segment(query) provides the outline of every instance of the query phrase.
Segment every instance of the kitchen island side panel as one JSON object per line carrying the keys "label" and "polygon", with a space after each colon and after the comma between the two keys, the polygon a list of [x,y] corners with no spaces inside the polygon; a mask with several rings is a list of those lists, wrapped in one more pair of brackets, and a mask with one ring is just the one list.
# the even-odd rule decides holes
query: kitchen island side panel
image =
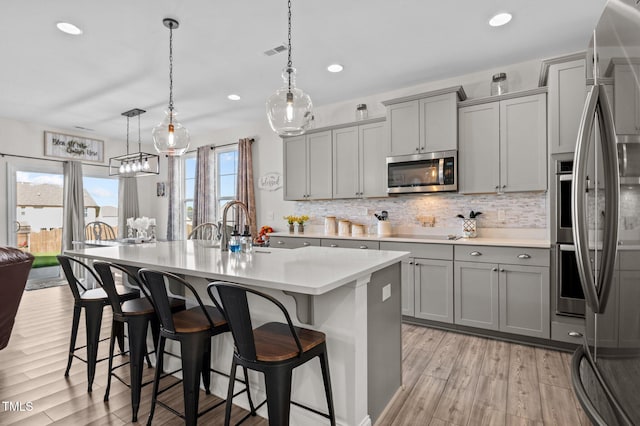
{"label": "kitchen island side panel", "polygon": [[396,263],[372,274],[370,283],[367,287],[367,301],[368,367],[368,411],[373,425],[402,384],[401,288],[401,263]]}

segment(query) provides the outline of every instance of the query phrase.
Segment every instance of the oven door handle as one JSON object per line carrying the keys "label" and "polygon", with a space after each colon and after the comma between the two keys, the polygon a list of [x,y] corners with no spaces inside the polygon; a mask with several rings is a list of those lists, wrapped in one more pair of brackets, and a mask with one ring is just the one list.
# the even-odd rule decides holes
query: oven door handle
{"label": "oven door handle", "polygon": [[568,181],[572,181],[573,179],[573,178],[572,174],[561,174],[563,175],[559,175],[559,179],[561,182]]}
{"label": "oven door handle", "polygon": [[[594,313],[603,313],[613,280],[615,258],[617,254],[617,233],[619,190],[619,178],[617,168],[617,156],[615,132],[612,116],[603,85],[595,84],[587,95],[579,129],[574,162],[571,203],[572,207],[573,233],[578,270],[586,302]],[[605,205],[607,209],[604,219],[602,254],[602,267],[596,278],[591,268],[589,256],[589,240],[586,211],[587,167],[592,134],[596,118],[599,124],[604,172],[605,194]],[[598,186],[596,181],[596,198],[598,191]]]}
{"label": "oven door handle", "polygon": [[574,245],[572,244],[560,244],[559,247],[560,251],[568,251],[575,252],[576,250]]}

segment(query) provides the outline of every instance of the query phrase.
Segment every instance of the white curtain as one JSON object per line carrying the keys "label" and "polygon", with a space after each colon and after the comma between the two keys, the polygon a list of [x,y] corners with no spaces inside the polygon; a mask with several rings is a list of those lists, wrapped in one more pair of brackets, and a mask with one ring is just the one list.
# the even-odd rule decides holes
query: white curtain
{"label": "white curtain", "polygon": [[182,186],[180,180],[182,175],[181,170],[182,161],[180,157],[168,156],[168,196],[169,200],[167,228],[167,240],[171,241],[184,239],[184,220],[183,215],[181,190]]}
{"label": "white curtain", "polygon": [[215,165],[214,148],[211,144],[206,146],[199,147],[197,151],[197,163],[195,184],[193,214],[192,222],[194,228],[200,224],[208,222],[215,222],[214,211],[215,206],[212,205],[215,199]]}
{"label": "white curtain", "polygon": [[123,238],[127,237],[126,220],[131,217],[136,218],[140,216],[139,209],[138,192],[137,179],[121,177],[119,180],[119,197],[118,220],[118,237]]}
{"label": "white curtain", "polygon": [[62,251],[74,248],[73,247],[72,241],[84,242],[85,238],[84,193],[83,187],[82,164],[78,161],[68,161],[64,163],[63,214]]}

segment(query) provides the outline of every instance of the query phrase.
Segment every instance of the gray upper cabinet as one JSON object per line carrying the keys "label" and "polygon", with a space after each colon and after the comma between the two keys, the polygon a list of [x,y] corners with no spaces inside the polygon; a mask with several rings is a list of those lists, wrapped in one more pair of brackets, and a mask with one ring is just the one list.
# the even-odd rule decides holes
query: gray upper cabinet
{"label": "gray upper cabinet", "polygon": [[460,108],[459,113],[459,126],[460,132],[458,157],[459,161],[458,169],[459,173],[459,191],[465,193],[477,193],[498,192],[500,183],[499,152],[500,131],[499,102],[489,103]]}
{"label": "gray upper cabinet", "polygon": [[547,143],[546,96],[545,89],[537,89],[524,95],[516,94],[501,95],[497,101],[489,102],[485,99],[465,102],[459,110],[460,148],[459,157],[460,193],[482,193],[536,191],[547,190]]}
{"label": "gray upper cabinet", "polygon": [[586,96],[585,89],[586,82],[585,73],[585,58],[562,63],[554,64],[549,67],[548,82],[548,108],[549,144],[551,154],[566,153],[574,153],[579,126]]}
{"label": "gray upper cabinet", "polygon": [[330,199],[332,195],[332,136],[330,130],[301,136],[283,139],[284,155],[284,200]]}
{"label": "gray upper cabinet", "polygon": [[387,109],[387,116],[389,140],[388,154],[391,156],[414,154],[419,152],[420,141],[419,128],[419,104],[417,100],[404,103],[390,105]]}
{"label": "gray upper cabinet", "polygon": [[457,86],[436,91],[394,99],[383,102],[387,109],[388,135],[388,147],[387,151],[390,156],[408,155],[438,151],[457,150],[457,101],[466,99],[466,95],[461,86]]}
{"label": "gray upper cabinet", "polygon": [[620,135],[636,135],[640,134],[640,93],[637,85],[638,75],[640,75],[640,58],[627,58],[625,59],[613,58],[606,72],[606,76],[613,76],[614,82],[614,94],[613,98],[614,110],[614,117],[616,133]]}
{"label": "gray upper cabinet", "polygon": [[387,196],[386,189],[386,135],[384,122],[377,122],[363,125],[343,128],[333,130],[333,198],[382,197]]}

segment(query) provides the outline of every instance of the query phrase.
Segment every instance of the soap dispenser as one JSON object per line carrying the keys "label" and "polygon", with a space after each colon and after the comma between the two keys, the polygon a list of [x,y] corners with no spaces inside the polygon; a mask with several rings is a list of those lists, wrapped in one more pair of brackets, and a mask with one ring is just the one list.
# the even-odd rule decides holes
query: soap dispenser
{"label": "soap dispenser", "polygon": [[249,225],[245,225],[244,227],[244,231],[240,239],[241,252],[244,253],[251,253],[252,251],[252,238],[249,229]]}
{"label": "soap dispenser", "polygon": [[238,225],[235,225],[233,229],[229,243],[229,250],[234,253],[236,253],[240,251],[240,235],[238,231]]}

